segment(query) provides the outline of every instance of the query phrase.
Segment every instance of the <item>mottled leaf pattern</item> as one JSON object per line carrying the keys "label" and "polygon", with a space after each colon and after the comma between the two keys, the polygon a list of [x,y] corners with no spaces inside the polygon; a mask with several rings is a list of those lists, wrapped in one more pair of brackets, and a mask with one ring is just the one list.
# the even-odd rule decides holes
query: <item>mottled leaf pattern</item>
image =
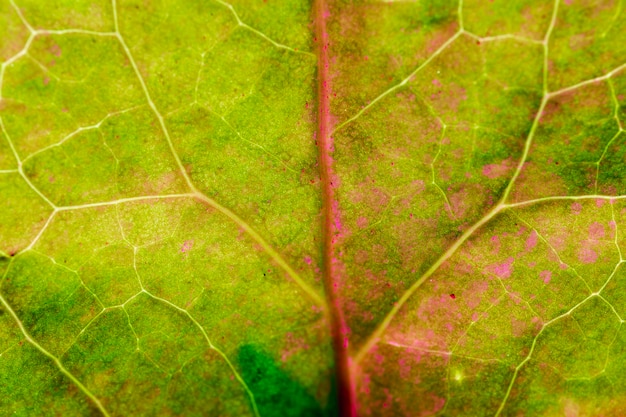
{"label": "mottled leaf pattern", "polygon": [[571,0],[277,1],[0,0],[0,415],[127,416],[623,416],[626,412],[626,276],[622,252],[626,247],[626,132],[626,7],[621,0]]}

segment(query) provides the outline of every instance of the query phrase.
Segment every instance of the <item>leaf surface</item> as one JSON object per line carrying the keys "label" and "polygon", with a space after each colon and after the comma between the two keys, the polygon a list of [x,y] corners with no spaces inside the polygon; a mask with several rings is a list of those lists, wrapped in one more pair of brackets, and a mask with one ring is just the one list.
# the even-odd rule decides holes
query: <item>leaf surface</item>
{"label": "leaf surface", "polygon": [[0,327],[0,414],[20,415],[445,416],[621,416],[624,412],[626,287],[623,255],[626,205],[624,199],[625,17],[621,1],[344,1],[221,2],[57,1],[1,0],[0,11]]}

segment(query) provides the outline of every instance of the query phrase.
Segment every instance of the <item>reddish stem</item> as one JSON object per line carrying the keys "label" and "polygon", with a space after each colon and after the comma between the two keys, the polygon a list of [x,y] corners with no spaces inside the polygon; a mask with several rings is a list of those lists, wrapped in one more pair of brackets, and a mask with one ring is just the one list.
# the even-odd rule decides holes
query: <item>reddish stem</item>
{"label": "reddish stem", "polygon": [[320,155],[320,173],[323,190],[323,218],[324,254],[324,282],[326,295],[329,302],[329,316],[335,356],[335,366],[339,413],[340,417],[356,417],[356,406],[355,393],[348,350],[348,336],[349,330],[346,324],[341,306],[339,290],[341,285],[339,266],[339,262],[336,257],[335,242],[340,237],[341,229],[337,203],[335,198],[334,189],[336,185],[334,181],[332,152],[333,152],[332,124],[330,108],[331,86],[328,51],[329,47],[329,38],[326,26],[326,20],[329,15],[326,0],[315,0],[315,24],[318,54],[318,123],[317,138]]}

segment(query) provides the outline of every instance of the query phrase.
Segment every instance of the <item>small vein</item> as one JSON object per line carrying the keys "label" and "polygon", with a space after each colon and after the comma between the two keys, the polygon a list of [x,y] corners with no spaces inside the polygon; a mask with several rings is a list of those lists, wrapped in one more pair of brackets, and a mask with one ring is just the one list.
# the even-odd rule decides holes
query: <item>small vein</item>
{"label": "small vein", "polygon": [[611,211],[611,215],[614,227],[614,243],[617,249],[619,255],[620,261],[620,262],[624,261],[624,258],[623,258],[621,249],[618,242],[619,232],[615,215],[614,201],[612,199],[610,202]]}
{"label": "small vein", "polygon": [[53,361],[57,368],[93,402],[101,413],[106,417],[110,417],[110,415],[101,402],[79,379],[66,369],[59,359],[47,350],[32,338],[19,318],[2,294],[0,294],[0,302],[8,313],[10,314],[17,324],[26,340],[44,355]]}
{"label": "small vein", "polygon": [[330,135],[334,134],[350,123],[357,119],[370,108],[385,97],[395,91],[399,89],[410,82],[417,73],[418,73],[453,43],[464,31],[458,31],[444,43],[429,57],[406,77],[400,82],[391,87],[379,95],[371,101],[353,116],[335,127]]}
{"label": "small vein", "polygon": [[318,292],[308,285],[274,249],[274,248],[265,241],[256,231],[233,212],[218,203],[202,193],[196,193],[194,198],[212,207],[229,218],[248,233],[283,270],[302,288],[311,299],[321,306],[327,306],[324,298],[318,294]]}
{"label": "small vein", "polygon": [[568,200],[573,201],[588,199],[610,200],[619,200],[626,199],[626,195],[615,196],[605,195],[593,194],[591,195],[569,196],[553,196],[540,198],[529,200],[513,203],[507,203],[503,204],[503,209],[509,209],[532,205],[547,202]]}
{"label": "small vein", "polygon": [[516,366],[504,397],[494,417],[498,417],[502,412],[510,395],[513,386],[517,378],[517,376],[520,370],[531,358],[536,346],[538,338],[549,325],[563,318],[571,315],[573,311],[581,306],[591,298],[598,294],[594,293],[582,300],[566,312],[544,323],[542,327],[533,339],[530,349],[526,357]]}
{"label": "small vein", "polygon": [[228,3],[221,0],[213,0],[217,3],[229,9],[237,22],[238,26],[239,26],[253,33],[267,41],[276,47],[282,49],[295,53],[316,57],[315,54],[308,52],[304,51],[300,51],[296,49],[280,43],[275,41],[260,31],[253,27],[243,22],[240,18],[238,14],[232,5]]}
{"label": "small vein", "polygon": [[537,235],[556,257],[560,264],[564,265],[573,271],[578,278],[584,283],[590,294],[594,292],[593,291],[584,278],[579,274],[577,270],[566,263],[562,260],[559,254],[556,250],[548,241],[538,229],[529,222],[522,218],[516,211],[511,212],[523,223],[536,233]]}
{"label": "small vein", "polygon": [[549,97],[551,98],[562,94],[567,93],[585,86],[609,79],[617,73],[626,68],[626,63],[625,63],[602,75],[591,79],[585,80],[573,85],[565,87],[555,91],[548,93]]}
{"label": "small vein", "polygon": [[74,28],[67,28],[69,29],[51,30],[47,29],[35,30],[32,32],[36,35],[57,35],[76,34],[80,34],[93,36],[108,37],[116,37],[116,32],[104,32],[96,31]]}
{"label": "small vein", "polygon": [[445,202],[445,206],[453,219],[457,221],[457,219],[446,193],[436,181],[435,165],[441,153],[442,145],[445,135],[447,129],[447,125],[440,118],[439,121],[443,126],[438,145],[438,149],[436,154],[430,164],[431,176],[431,183],[439,192],[442,196]]}
{"label": "small vein", "polygon": [[281,158],[268,151],[265,147],[255,142],[243,137],[238,130],[233,127],[230,122],[228,122],[224,116],[216,112],[209,107],[205,107],[206,109],[217,117],[219,117],[225,125],[243,141],[261,150],[273,159],[280,163],[286,169],[293,173],[298,174],[298,172],[285,163]]}
{"label": "small vein", "polygon": [[62,206],[56,208],[56,211],[67,211],[84,209],[100,207],[104,207],[114,205],[131,202],[145,201],[157,199],[168,199],[187,198],[191,198],[195,196],[195,194],[189,193],[182,193],[180,194],[150,195],[124,198],[121,198],[116,200],[106,201],[94,203],[90,203],[78,205],[74,205]]}
{"label": "small vein", "polygon": [[132,107],[118,111],[109,113],[99,121],[92,125],[78,127],[77,129],[67,135],[57,142],[40,149],[30,154],[23,159],[21,163],[25,163],[28,160],[41,153],[54,148],[62,145],[69,140],[75,136],[85,131],[93,130],[97,129],[107,120],[112,117],[129,112],[143,106],[134,106]]}
{"label": "small vein", "polygon": [[[233,373],[238,382],[240,383],[250,399],[254,412],[257,417],[260,417],[256,402],[254,395],[246,383],[235,368],[232,363],[224,353],[212,343],[204,327],[193,317],[189,311],[173,303],[166,299],[157,296],[146,290],[143,284],[137,268],[137,248],[133,246],[134,250],[133,255],[133,267],[142,291],[131,298],[135,298],[139,293],[144,293],[155,300],[163,303],[186,315],[191,321],[201,332],[209,347],[220,355]],[[124,304],[128,303],[128,299]]]}
{"label": "small vein", "polygon": [[120,32],[117,11],[116,0],[112,0],[114,23],[116,36],[123,48],[132,66],[141,85],[147,100],[151,108],[158,119],[172,154],[175,159],[179,169],[185,180],[189,188],[197,199],[209,205],[228,217],[248,233],[274,260],[315,302],[322,306],[326,305],[325,301],[319,294],[306,284],[293,269],[253,228],[234,213],[228,209],[202,193],[196,188],[183,166],[180,157],[176,151],[172,141],[164,119],[152,99],[145,82],[131,53]]}
{"label": "small vein", "polygon": [[400,299],[395,303],[393,307],[364,343],[357,353],[354,358],[355,363],[359,363],[373,346],[380,338],[398,312],[424,282],[434,274],[444,262],[450,258],[459,248],[468,239],[480,228],[487,223],[498,214],[499,214],[503,207],[501,203],[491,209],[485,216],[480,219],[469,228],[440,256],[419,279],[414,282],[409,289],[405,291]]}
{"label": "small vein", "polygon": [[482,37],[473,33],[469,32],[465,29],[465,33],[472,38],[482,43],[494,42],[498,41],[507,40],[515,40],[520,42],[525,43],[536,45],[542,45],[544,44],[543,40],[539,40],[526,37],[514,34],[506,34],[491,36]]}
{"label": "small vein", "polygon": [[10,3],[13,8],[17,14],[22,23],[24,24],[31,33],[35,32],[35,30],[25,18],[21,10],[16,4],[14,0],[10,0]]}
{"label": "small vein", "polygon": [[[544,46],[543,97],[525,142],[524,150],[517,167],[499,201],[488,213],[477,221],[460,236],[428,269],[400,298],[362,345],[355,356],[355,363],[359,363],[373,346],[380,338],[398,312],[424,282],[439,269],[441,265],[455,253],[464,242],[468,239],[481,227],[501,212],[506,206],[505,204],[515,182],[520,174],[529,152],[539,119],[548,100],[547,84],[548,80],[548,42],[556,21],[559,0],[555,0],[551,21],[543,41]],[[429,63],[434,57],[439,54],[464,31],[460,30],[445,43],[426,61],[401,83],[379,96],[377,100],[388,94],[405,83],[423,67]],[[353,120],[365,111],[367,107],[355,116],[342,124],[338,128]]]}
{"label": "small vein", "polygon": [[171,137],[165,123],[164,119],[153,100],[142,75],[140,72],[135,60],[119,29],[116,0],[112,0],[115,34],[127,57],[132,67],[141,86],[147,101],[149,105],[159,122],[162,131],[165,136],[167,142],[173,157],[174,157],[177,165],[190,190],[196,190],[184,167],[180,158],[174,147]]}

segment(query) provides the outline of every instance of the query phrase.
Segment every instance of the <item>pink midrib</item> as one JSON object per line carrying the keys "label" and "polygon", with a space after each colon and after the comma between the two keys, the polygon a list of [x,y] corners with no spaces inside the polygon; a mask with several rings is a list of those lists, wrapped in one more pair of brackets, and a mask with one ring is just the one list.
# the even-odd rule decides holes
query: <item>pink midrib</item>
{"label": "pink midrib", "polygon": [[342,284],[338,268],[340,262],[335,253],[335,242],[342,234],[339,209],[334,190],[336,186],[334,178],[332,153],[334,149],[332,133],[332,121],[330,107],[330,102],[332,94],[328,51],[330,43],[326,23],[329,13],[325,0],[315,0],[315,22],[318,59],[318,118],[317,139],[319,150],[321,183],[323,188],[323,193],[324,279],[325,291],[329,306],[329,316],[335,356],[335,366],[339,413],[340,417],[357,417],[356,408],[355,389],[348,350],[348,335],[349,331],[342,311],[339,292]]}

